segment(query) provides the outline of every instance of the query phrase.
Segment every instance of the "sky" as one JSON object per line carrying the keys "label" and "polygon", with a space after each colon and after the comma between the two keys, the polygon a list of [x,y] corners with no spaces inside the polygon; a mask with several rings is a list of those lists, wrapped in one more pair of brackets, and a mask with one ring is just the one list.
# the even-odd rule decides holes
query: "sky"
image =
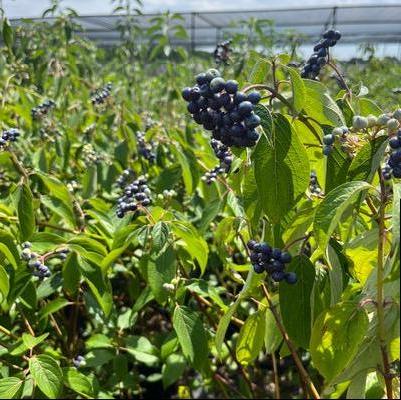
{"label": "sky", "polygon": [[[239,0],[235,1],[231,0],[143,0],[144,4],[144,12],[175,11],[235,10],[242,9],[257,9],[278,8],[296,6],[336,5],[351,4],[379,4],[388,3],[399,4],[400,0],[302,0],[301,4],[299,0]],[[38,17],[50,5],[50,0],[0,0],[8,18],[29,17]],[[80,15],[107,14],[111,13],[113,6],[111,0],[63,0],[61,4],[66,7],[70,7],[76,10]]]}

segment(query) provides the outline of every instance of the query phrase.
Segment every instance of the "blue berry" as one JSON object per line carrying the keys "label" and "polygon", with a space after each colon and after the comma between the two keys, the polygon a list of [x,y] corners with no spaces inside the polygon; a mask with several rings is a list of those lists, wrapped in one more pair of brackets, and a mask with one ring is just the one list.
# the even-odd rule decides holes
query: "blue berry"
{"label": "blue berry", "polygon": [[289,272],[285,274],[285,279],[288,284],[295,284],[297,281],[297,275],[293,272]]}
{"label": "blue berry", "polygon": [[398,137],[393,137],[389,139],[389,145],[392,149],[396,149],[401,147],[401,142]]}
{"label": "blue berry", "polygon": [[256,104],[261,100],[261,96],[259,92],[255,91],[252,92],[247,95],[247,100],[253,104],[257,105]]}
{"label": "blue berry", "polygon": [[285,251],[281,253],[280,261],[283,263],[287,264],[290,263],[292,258],[290,253],[289,253]]}
{"label": "blue berry", "polygon": [[330,134],[328,134],[323,137],[323,143],[326,145],[331,145],[333,144],[335,139],[334,135]]}
{"label": "blue berry", "polygon": [[332,149],[332,146],[324,146],[323,149],[323,153],[326,157],[327,156],[331,153]]}
{"label": "blue berry", "polygon": [[253,268],[255,272],[259,274],[264,272],[265,270],[264,266],[259,264],[253,264]]}
{"label": "blue berry", "polygon": [[285,277],[285,272],[281,271],[274,271],[271,275],[272,279],[277,282],[278,282],[282,281]]}
{"label": "blue berry", "polygon": [[234,80],[228,80],[225,84],[225,89],[227,93],[231,94],[235,94],[238,90],[238,82]]}
{"label": "blue berry", "polygon": [[238,111],[241,116],[246,116],[250,115],[253,110],[254,107],[252,103],[248,101],[244,101],[240,103],[238,107]]}

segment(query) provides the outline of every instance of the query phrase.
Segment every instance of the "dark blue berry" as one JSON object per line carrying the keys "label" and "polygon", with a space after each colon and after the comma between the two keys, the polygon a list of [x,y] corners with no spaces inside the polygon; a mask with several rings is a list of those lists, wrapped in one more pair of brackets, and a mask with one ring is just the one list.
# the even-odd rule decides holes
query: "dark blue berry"
{"label": "dark blue berry", "polygon": [[231,94],[235,94],[238,90],[238,82],[234,80],[228,80],[225,84],[225,89],[227,93]]}
{"label": "dark blue berry", "polygon": [[297,275],[293,272],[289,272],[285,274],[285,279],[288,284],[295,284],[297,281]]}
{"label": "dark blue berry", "polygon": [[261,100],[261,96],[259,92],[255,91],[252,92],[247,95],[247,100],[253,104],[257,104]]}

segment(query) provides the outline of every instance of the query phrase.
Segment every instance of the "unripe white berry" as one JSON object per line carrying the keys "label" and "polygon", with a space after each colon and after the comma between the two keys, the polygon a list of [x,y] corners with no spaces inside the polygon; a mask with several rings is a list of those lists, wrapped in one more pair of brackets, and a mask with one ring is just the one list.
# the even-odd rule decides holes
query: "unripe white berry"
{"label": "unripe white berry", "polygon": [[390,132],[393,132],[397,130],[399,126],[399,122],[394,118],[392,118],[387,121],[387,127]]}
{"label": "unripe white berry", "polygon": [[356,130],[360,130],[364,129],[368,127],[368,119],[362,116],[354,116],[353,119],[353,128]]}

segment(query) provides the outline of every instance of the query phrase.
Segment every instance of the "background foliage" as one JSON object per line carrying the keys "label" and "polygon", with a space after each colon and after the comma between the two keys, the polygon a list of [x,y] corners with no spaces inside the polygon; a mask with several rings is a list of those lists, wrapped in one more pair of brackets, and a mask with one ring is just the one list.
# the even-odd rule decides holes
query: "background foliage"
{"label": "background foliage", "polygon": [[[73,9],[59,16],[54,26],[38,23],[12,29],[5,17],[2,23],[3,46],[0,53],[1,129],[18,128],[22,138],[0,154],[0,398],[44,397],[91,398],[171,397],[298,398],[379,398],[399,392],[399,236],[401,184],[397,179],[384,183],[379,170],[387,154],[388,137],[386,128],[370,128],[361,133],[352,152],[344,152],[337,144],[328,158],[322,155],[322,136],[338,126],[351,126],[353,115],[376,116],[394,111],[398,107],[394,84],[400,68],[398,61],[372,58],[367,63],[342,65],[351,91],[340,90],[328,66],[318,82],[302,79],[293,63],[299,61],[294,35],[287,36],[291,55],[275,53],[274,26],[270,37],[265,37],[261,29],[268,21],[248,21],[250,31],[233,39],[230,64],[220,68],[225,78],[238,80],[242,88],[259,85],[264,98],[256,111],[262,120],[261,137],[253,150],[236,149],[232,172],[207,186],[200,177],[217,164],[206,133],[192,122],[181,96],[181,88],[193,84],[194,75],[214,65],[210,54],[192,54],[170,46],[169,37],[186,35],[185,29],[171,27],[181,16],[169,13],[157,18],[146,33],[135,26],[135,15],[141,10],[128,2],[115,5],[131,15],[128,24],[120,26],[124,44],[116,49],[102,50],[74,34]],[[289,269],[299,276],[296,285],[277,284],[251,270],[245,243],[252,238],[289,250],[293,257]],[[139,176],[147,173],[153,201],[151,207],[120,219],[116,217],[117,179],[129,167]],[[50,278],[35,278],[21,257],[22,243],[28,241],[50,268]],[[143,130],[157,157],[153,164],[140,155],[136,133]],[[112,94],[99,106],[90,102],[94,92],[110,82]],[[56,105],[41,119],[32,118],[31,110],[50,98]],[[315,171],[322,193],[315,196],[310,189],[310,170]],[[68,248],[66,260],[56,256]],[[46,14],[57,14],[57,3]]]}

